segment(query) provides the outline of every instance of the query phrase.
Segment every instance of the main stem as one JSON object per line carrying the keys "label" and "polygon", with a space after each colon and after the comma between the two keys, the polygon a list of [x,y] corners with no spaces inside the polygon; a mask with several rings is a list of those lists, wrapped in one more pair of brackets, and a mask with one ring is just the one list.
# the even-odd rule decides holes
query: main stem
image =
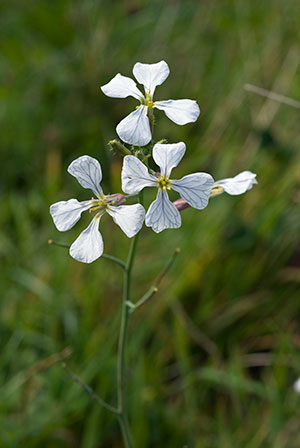
{"label": "main stem", "polygon": [[126,352],[127,340],[128,326],[130,314],[130,308],[127,303],[130,302],[131,273],[135,255],[139,233],[132,240],[126,266],[124,270],[123,296],[122,303],[122,313],[119,339],[118,358],[118,401],[119,421],[122,432],[125,448],[133,448],[133,444],[128,421],[127,398],[126,387]]}

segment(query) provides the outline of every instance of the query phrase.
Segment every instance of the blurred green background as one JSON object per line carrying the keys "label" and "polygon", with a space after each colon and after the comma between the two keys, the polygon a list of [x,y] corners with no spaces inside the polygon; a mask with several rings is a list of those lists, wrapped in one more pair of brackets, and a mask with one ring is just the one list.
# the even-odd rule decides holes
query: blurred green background
{"label": "blurred green background", "polygon": [[[156,234],[144,227],[135,264],[133,301],[143,294],[167,262],[176,247],[182,251],[155,298],[134,315],[130,327],[128,367],[130,418],[136,447],[240,448],[298,448],[300,444],[300,399],[292,387],[300,372],[300,283],[299,208],[300,155],[299,110],[244,91],[244,83],[252,83],[299,100],[300,94],[299,0],[223,0],[128,1],[12,0],[0,3],[0,73],[1,167],[0,250],[1,264],[0,447],[8,448],[77,448],[122,448],[117,419],[99,407],[73,382],[55,358],[68,346],[74,351],[67,365],[109,402],[116,403],[116,350],[120,315],[121,271],[103,258],[87,266],[74,261],[63,248],[47,245],[48,238],[70,244],[90,220],[85,215],[75,228],[65,234],[57,232],[48,211],[50,203],[70,198],[89,199],[89,194],[66,171],[69,162],[85,153],[102,161],[105,192],[120,191],[121,159],[108,151],[107,142],[115,136],[115,125],[137,105],[134,99],[119,100],[105,97],[99,88],[119,72],[129,77],[135,62],[167,61],[172,71],[167,81],[156,90],[156,99],[196,98],[202,108],[199,121],[180,128],[158,111],[155,137],[187,142],[187,154],[174,172],[175,178],[197,170],[210,172],[216,179],[232,176],[246,169],[256,172],[259,184],[246,194],[235,198],[227,195],[214,198],[204,211],[184,210],[182,229]],[[106,252],[125,258],[130,242],[108,216],[101,224]],[[147,189],[146,202],[153,200],[154,191]]]}

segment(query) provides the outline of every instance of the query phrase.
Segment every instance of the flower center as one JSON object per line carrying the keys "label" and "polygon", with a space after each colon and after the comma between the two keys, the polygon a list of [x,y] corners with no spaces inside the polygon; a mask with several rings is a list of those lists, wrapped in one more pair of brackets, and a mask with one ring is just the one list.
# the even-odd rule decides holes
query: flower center
{"label": "flower center", "polygon": [[140,100],[142,105],[144,105],[148,107],[148,108],[152,108],[155,104],[152,100],[152,96],[149,90],[147,90],[145,94],[145,97],[142,97]]}
{"label": "flower center", "polygon": [[170,183],[170,181],[166,176],[162,175],[157,179],[158,188],[162,189],[163,190],[171,190]]}
{"label": "flower center", "polygon": [[224,191],[223,187],[215,185],[212,189],[210,193],[210,197],[212,197],[222,194]]}
{"label": "flower center", "polygon": [[146,99],[145,97],[146,103],[146,105],[149,107],[153,107],[154,103],[152,100],[152,96],[149,90],[146,93]]}
{"label": "flower center", "polygon": [[98,211],[106,209],[108,205],[105,197],[103,196],[98,199],[94,199],[93,197],[93,205],[95,205],[95,206],[89,209],[89,213],[90,212]]}

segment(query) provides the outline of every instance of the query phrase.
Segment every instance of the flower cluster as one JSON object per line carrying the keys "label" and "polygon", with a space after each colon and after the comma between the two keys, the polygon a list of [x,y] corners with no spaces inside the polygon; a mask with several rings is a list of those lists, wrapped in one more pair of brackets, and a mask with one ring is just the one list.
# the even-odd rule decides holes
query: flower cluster
{"label": "flower cluster", "polygon": [[[123,194],[104,194],[100,185],[102,174],[100,163],[95,159],[86,155],[74,160],[68,168],[68,172],[75,177],[83,187],[91,190],[96,197],[82,202],[72,199],[55,203],[49,209],[57,230],[64,231],[71,229],[79,220],[83,212],[88,210],[95,213],[91,223],[78,237],[70,247],[70,255],[77,260],[86,263],[91,263],[103,254],[103,240],[99,230],[99,223],[102,216],[107,212],[130,239],[139,232],[144,222],[157,233],[167,229],[179,228],[181,224],[180,211],[190,206],[198,210],[205,209],[210,197],[226,192],[231,195],[238,195],[244,193],[257,183],[255,174],[249,171],[245,171],[232,178],[228,178],[215,182],[210,174],[200,172],[189,174],[178,180],[170,178],[171,173],[185,155],[186,145],[182,142],[170,144],[164,143],[155,143],[152,149],[152,159],[159,169],[158,173],[148,168],[148,159],[140,160],[141,148],[152,140],[153,108],[161,109],[174,122],[181,125],[196,121],[201,111],[196,101],[187,99],[178,100],[154,101],[153,97],[156,87],[164,82],[169,74],[169,68],[165,61],[154,64],[146,64],[136,63],[133,69],[133,73],[138,82],[144,85],[145,95],[141,93],[132,79],[118,74],[107,84],[100,88],[108,96],[122,98],[132,96],[140,101],[140,105],[117,125],[116,131],[123,142],[134,146],[124,158],[121,176]],[[128,197],[137,195],[146,187],[156,187],[157,195],[146,213],[142,204],[124,205]],[[175,190],[181,197],[177,201],[171,202],[168,195],[169,190]]]}

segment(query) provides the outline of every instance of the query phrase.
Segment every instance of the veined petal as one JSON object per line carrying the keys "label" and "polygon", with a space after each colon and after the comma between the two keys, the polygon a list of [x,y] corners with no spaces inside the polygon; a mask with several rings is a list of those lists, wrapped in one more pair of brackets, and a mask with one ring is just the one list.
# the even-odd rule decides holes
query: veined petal
{"label": "veined petal", "polygon": [[119,136],[124,142],[137,146],[144,146],[150,142],[152,136],[151,133],[148,116],[147,115],[147,106],[141,105],[136,110],[131,113],[120,122],[116,127],[116,131]]}
{"label": "veined petal", "polygon": [[68,172],[75,177],[78,181],[84,188],[88,188],[92,190],[96,195],[102,194],[102,190],[100,186],[100,183],[102,179],[102,173],[100,163],[95,159],[89,156],[85,155],[78,158],[71,163],[68,168]]}
{"label": "veined petal", "polygon": [[156,101],[154,107],[164,111],[168,118],[169,118],[174,122],[179,125],[184,125],[191,122],[195,122],[199,116],[200,112],[200,108],[195,100],[183,99],[179,99],[181,100],[176,100]]}
{"label": "veined petal", "polygon": [[153,150],[153,158],[155,162],[161,169],[161,174],[168,178],[173,168],[176,167],[181,160],[185,152],[186,148],[185,144],[182,142],[172,144],[155,144]]}
{"label": "veined petal", "polygon": [[144,96],[137,87],[136,83],[131,78],[121,75],[119,72],[110,82],[105,85],[101,86],[101,89],[104,94],[110,97],[119,98],[125,98],[131,96],[139,100],[144,97]]}
{"label": "veined petal", "polygon": [[86,201],[80,202],[76,199],[71,199],[66,201],[62,201],[55,203],[50,206],[50,213],[53,219],[54,223],[56,227],[59,231],[66,231],[70,229],[77,223],[81,216],[82,212],[89,209],[92,205],[92,201]]}
{"label": "veined petal", "polygon": [[133,69],[133,73],[135,77],[139,83],[144,85],[145,92],[150,91],[151,97],[153,96],[156,86],[161,85],[165,80],[168,76],[170,72],[168,65],[165,61],[161,61],[153,64],[136,63]]}
{"label": "veined petal", "polygon": [[152,227],[153,231],[157,233],[169,228],[179,228],[181,225],[181,217],[179,212],[176,207],[169,199],[167,192],[164,190],[159,189],[156,200],[151,204],[148,210],[146,215],[145,222],[146,226]]}
{"label": "veined petal", "polygon": [[221,186],[224,190],[226,192],[231,195],[237,195],[245,193],[248,190],[252,189],[253,185],[258,183],[256,179],[256,174],[249,171],[243,171],[234,177],[230,178],[223,179],[215,183],[216,186]]}
{"label": "veined petal", "polygon": [[136,157],[131,155],[126,155],[123,160],[123,165],[121,174],[122,184],[122,189],[125,193],[130,194],[136,194],[141,191],[144,187],[149,186],[157,186],[157,178],[149,173],[145,165]]}
{"label": "veined petal", "polygon": [[107,213],[111,215],[114,221],[122,230],[126,235],[130,238],[137,234],[141,228],[143,224],[145,216],[145,212],[144,207],[140,204],[135,204],[131,205],[111,206],[107,207]]}
{"label": "veined petal", "polygon": [[98,229],[101,216],[99,213],[93,219],[89,225],[78,237],[73,243],[70,248],[69,252],[71,256],[75,259],[80,262],[87,263],[91,263],[102,255],[103,251],[103,240],[101,235]]}
{"label": "veined petal", "polygon": [[171,180],[171,188],[179,193],[182,198],[191,206],[197,209],[203,209],[207,206],[211,189],[212,189],[214,182],[212,176],[206,173],[195,173],[185,176],[179,180]]}

